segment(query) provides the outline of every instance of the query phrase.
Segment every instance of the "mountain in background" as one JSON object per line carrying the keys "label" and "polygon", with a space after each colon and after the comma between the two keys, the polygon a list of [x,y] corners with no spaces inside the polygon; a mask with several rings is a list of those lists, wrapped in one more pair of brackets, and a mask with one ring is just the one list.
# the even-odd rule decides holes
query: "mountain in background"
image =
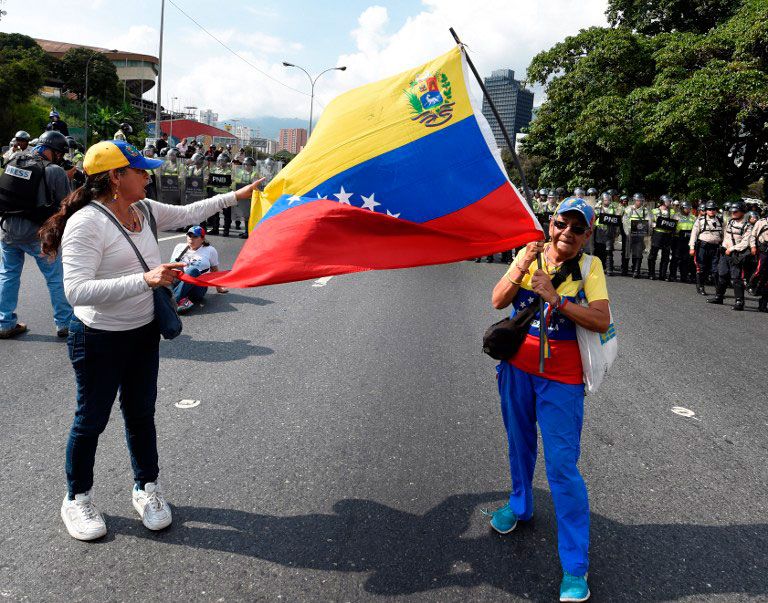
{"label": "mountain in background", "polygon": [[[240,125],[247,126],[253,129],[259,129],[261,137],[278,140],[280,128],[307,128],[309,123],[305,120],[297,118],[283,118],[267,116],[256,118],[241,118],[237,123]],[[224,123],[230,123],[228,119],[223,119],[218,122],[218,127],[223,127]]]}

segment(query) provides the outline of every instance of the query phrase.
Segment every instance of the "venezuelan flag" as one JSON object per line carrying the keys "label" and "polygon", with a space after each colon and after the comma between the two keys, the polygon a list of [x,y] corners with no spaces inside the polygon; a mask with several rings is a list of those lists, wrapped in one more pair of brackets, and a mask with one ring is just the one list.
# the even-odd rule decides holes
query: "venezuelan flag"
{"label": "venezuelan flag", "polygon": [[360,271],[402,268],[458,261],[510,249],[543,237],[542,229],[514,186],[508,180],[493,135],[477,101],[471,98],[467,84],[468,70],[460,46],[446,54],[407,72],[354,89],[334,99],[326,108],[305,149],[278,174],[254,203],[252,231],[231,271],[208,274],[199,279],[209,284],[245,287],[287,282]]}

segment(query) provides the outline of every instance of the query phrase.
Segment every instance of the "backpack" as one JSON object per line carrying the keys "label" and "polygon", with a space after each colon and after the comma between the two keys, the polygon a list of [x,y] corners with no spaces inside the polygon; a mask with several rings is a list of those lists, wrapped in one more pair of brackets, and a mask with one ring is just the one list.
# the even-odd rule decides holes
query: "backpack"
{"label": "backpack", "polygon": [[[50,214],[50,210],[53,206],[45,177],[46,161],[35,153],[17,153],[7,164],[4,172],[0,177],[0,216],[19,215],[36,221],[45,220]],[[46,205],[39,206],[38,196],[41,185],[45,190]]]}

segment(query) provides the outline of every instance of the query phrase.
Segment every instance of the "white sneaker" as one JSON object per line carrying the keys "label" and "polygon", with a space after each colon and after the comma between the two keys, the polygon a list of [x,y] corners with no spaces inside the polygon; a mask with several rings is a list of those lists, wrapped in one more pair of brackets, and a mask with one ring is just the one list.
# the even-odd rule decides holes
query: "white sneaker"
{"label": "white sneaker", "polygon": [[145,527],[151,530],[161,530],[169,526],[172,521],[172,517],[170,505],[165,501],[158,482],[147,482],[143,490],[139,490],[137,486],[134,487],[132,494],[132,501],[134,507],[139,514]]}
{"label": "white sneaker", "polygon": [[103,537],[107,532],[106,524],[101,514],[93,503],[92,490],[85,493],[77,494],[74,500],[70,500],[66,494],[61,507],[61,515],[68,532],[73,538],[83,541],[89,541]]}

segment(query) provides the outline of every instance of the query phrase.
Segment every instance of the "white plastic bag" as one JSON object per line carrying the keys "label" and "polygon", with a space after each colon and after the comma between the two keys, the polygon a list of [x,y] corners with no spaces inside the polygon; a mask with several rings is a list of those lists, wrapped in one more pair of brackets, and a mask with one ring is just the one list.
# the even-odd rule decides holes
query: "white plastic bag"
{"label": "white plastic bag", "polygon": [[[585,387],[586,393],[595,393],[599,388],[605,376],[616,358],[618,349],[617,335],[614,320],[611,311],[609,329],[604,333],[598,333],[584,328],[576,324],[576,334],[582,362]],[[581,269],[582,273],[582,286],[590,272],[592,256],[585,254],[585,258]],[[580,297],[584,299],[582,291]]]}

